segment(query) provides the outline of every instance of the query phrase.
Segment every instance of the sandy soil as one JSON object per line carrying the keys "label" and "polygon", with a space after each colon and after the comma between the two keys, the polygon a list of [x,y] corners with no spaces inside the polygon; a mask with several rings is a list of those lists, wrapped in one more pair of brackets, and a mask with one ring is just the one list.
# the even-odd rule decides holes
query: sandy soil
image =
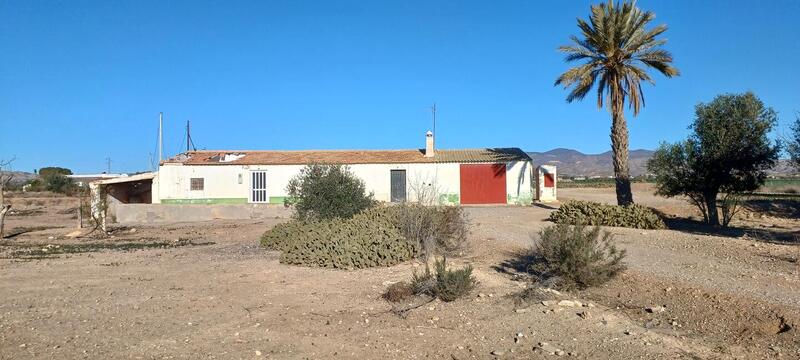
{"label": "sandy soil", "polygon": [[[531,245],[537,231],[546,226],[551,206],[467,208],[473,222],[469,250],[452,264],[473,264],[480,284],[470,298],[449,303],[433,302],[412,311],[406,319],[395,315],[380,295],[390,283],[408,279],[419,263],[356,271],[342,271],[289,266],[278,263],[279,253],[261,250],[257,243],[262,232],[282,219],[188,223],[118,229],[105,240],[65,236],[74,230],[76,200],[60,198],[14,198],[15,209],[24,211],[7,219],[7,230],[25,227],[56,227],[21,234],[2,242],[0,256],[0,358],[273,358],[278,359],[375,358],[407,359],[420,358],[548,358],[555,349],[575,358],[800,358],[800,267],[800,244],[764,242],[745,234],[718,236],[694,229],[649,231],[609,228],[628,254],[626,274],[601,287],[574,293],[546,293],[547,298],[581,301],[581,306],[542,305],[541,301],[518,302],[512,297],[527,285],[515,271],[517,254]],[[800,230],[797,219],[757,218],[740,220],[737,226],[790,234]],[[14,252],[99,243],[112,249],[21,259]],[[659,199],[636,187],[636,201],[673,214],[690,214],[692,209],[679,200]],[[562,189],[561,198],[614,202],[611,189]],[[163,244],[159,247],[123,250],[122,244]]]}

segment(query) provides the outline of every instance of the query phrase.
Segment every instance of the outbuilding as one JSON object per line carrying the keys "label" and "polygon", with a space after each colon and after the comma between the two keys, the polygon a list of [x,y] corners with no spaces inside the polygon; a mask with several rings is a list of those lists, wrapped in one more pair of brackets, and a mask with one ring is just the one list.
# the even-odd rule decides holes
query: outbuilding
{"label": "outbuilding", "polygon": [[532,173],[532,159],[520,148],[491,148],[446,150],[434,149],[433,133],[427,132],[425,149],[391,150],[311,150],[289,151],[213,150],[191,151],[163,162],[152,184],[152,203],[173,204],[283,204],[287,198],[286,185],[306,166],[312,164],[331,164],[346,165],[353,173],[364,181],[367,191],[372,192],[376,200],[387,202],[415,201],[422,194],[434,194],[435,202],[446,205],[501,204],[530,204],[533,199]]}

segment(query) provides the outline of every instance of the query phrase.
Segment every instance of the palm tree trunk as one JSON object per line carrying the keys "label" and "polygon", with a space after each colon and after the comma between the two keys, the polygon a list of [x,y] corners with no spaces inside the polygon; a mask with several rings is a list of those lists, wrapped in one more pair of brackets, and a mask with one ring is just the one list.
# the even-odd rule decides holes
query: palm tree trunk
{"label": "palm tree trunk", "polygon": [[621,84],[617,83],[611,94],[612,100],[612,117],[611,138],[616,188],[617,201],[618,205],[628,205],[633,204],[633,197],[631,189],[628,159],[629,155],[629,136],[624,114],[624,96]]}

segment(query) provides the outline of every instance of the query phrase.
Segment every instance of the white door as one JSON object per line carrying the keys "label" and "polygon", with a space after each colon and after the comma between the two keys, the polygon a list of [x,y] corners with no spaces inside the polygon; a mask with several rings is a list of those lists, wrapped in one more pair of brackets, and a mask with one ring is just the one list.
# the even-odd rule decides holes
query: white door
{"label": "white door", "polygon": [[269,199],[267,195],[267,171],[251,171],[250,192],[250,201],[253,203],[268,203]]}

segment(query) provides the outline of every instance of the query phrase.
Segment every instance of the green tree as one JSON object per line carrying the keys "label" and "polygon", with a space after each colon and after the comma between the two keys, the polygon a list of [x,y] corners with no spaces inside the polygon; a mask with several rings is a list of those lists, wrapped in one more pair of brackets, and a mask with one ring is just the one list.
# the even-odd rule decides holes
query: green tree
{"label": "green tree", "polygon": [[787,150],[790,156],[791,163],[796,169],[800,170],[800,113],[798,113],[793,124],[791,129],[792,133],[791,137],[787,140]]}
{"label": "green tree", "polygon": [[776,112],[762,103],[753,93],[727,94],[718,96],[708,104],[701,103],[696,106],[694,123],[688,128],[693,132],[685,141],[674,144],[662,143],[648,163],[648,170],[655,175],[657,194],[669,197],[684,195],[699,208],[708,224],[716,226],[720,225],[717,198],[722,193],[723,226],[727,226],[735,213],[740,193],[756,190],[766,180],[766,170],[775,165],[781,146],[769,140],[768,135],[777,122]]}
{"label": "green tree", "polygon": [[59,167],[44,167],[39,169],[38,173],[40,177],[45,178],[52,176],[59,175],[71,175],[74,173],[70,169]]}
{"label": "green tree", "polygon": [[668,77],[679,76],[679,71],[671,65],[673,59],[670,53],[660,48],[667,40],[657,38],[668,29],[665,25],[659,25],[649,30],[645,28],[655,17],[654,13],[640,10],[633,1],[617,2],[610,1],[605,4],[591,6],[591,14],[588,23],[582,19],[576,20],[583,37],[571,36],[572,44],[559,47],[559,51],[566,54],[565,62],[583,61],[584,63],[565,72],[555,81],[555,86],[562,85],[565,89],[572,88],[566,100],[570,102],[581,100],[597,85],[597,106],[601,109],[605,103],[609,107],[612,117],[611,138],[616,186],[617,201],[619,205],[628,205],[633,203],[630,181],[628,158],[628,131],[624,114],[626,102],[636,116],[645,103],[641,85],[642,81],[654,84],[653,80],[646,70],[652,68]]}
{"label": "green tree", "polygon": [[39,191],[43,189],[48,191],[67,194],[74,190],[74,184],[71,178],[66,177],[74,173],[69,169],[60,167],[42,167],[38,172],[41,182],[33,182],[31,183],[35,189]]}
{"label": "green tree", "polygon": [[287,187],[287,191],[290,196],[290,203],[295,206],[295,215],[299,220],[342,218],[349,218],[358,213],[375,205],[373,194],[366,194],[365,185],[363,181],[352,173],[346,166],[336,165],[310,165],[302,169],[300,174],[291,179]]}

